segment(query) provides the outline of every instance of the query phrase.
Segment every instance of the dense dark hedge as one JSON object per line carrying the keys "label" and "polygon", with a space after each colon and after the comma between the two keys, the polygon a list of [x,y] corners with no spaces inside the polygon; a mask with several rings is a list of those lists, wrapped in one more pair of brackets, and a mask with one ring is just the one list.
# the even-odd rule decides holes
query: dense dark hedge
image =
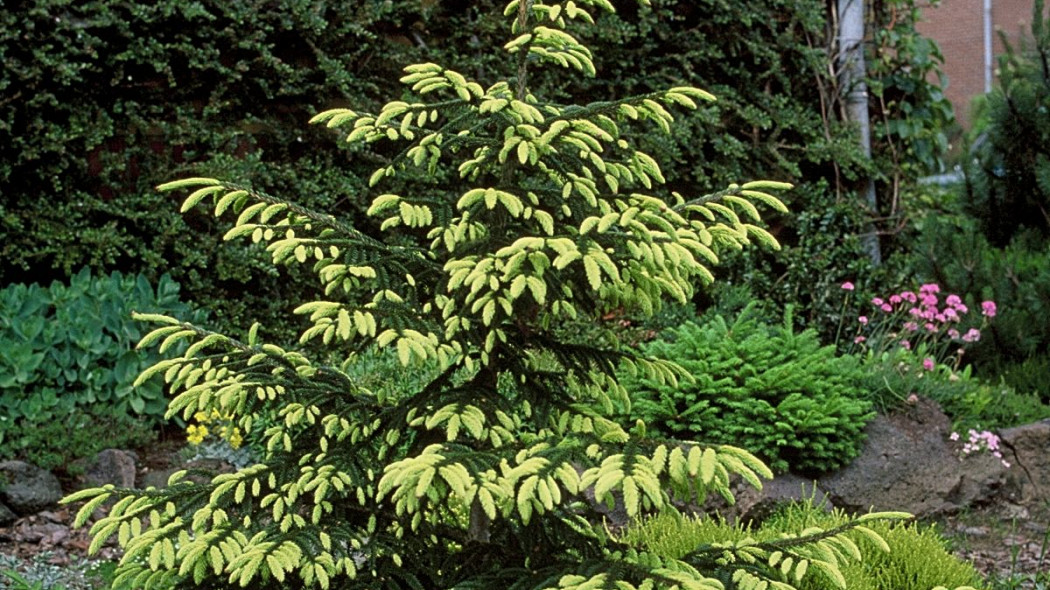
{"label": "dense dark hedge", "polygon": [[[324,129],[306,127],[307,118],[322,108],[348,103],[365,106],[394,91],[400,64],[428,61],[451,64],[488,84],[510,68],[487,48],[505,42],[500,2],[359,0],[347,2],[217,0],[140,2],[40,0],[5,3],[0,9],[0,229],[0,283],[61,278],[80,266],[158,276],[167,271],[183,286],[184,296],[213,309],[218,327],[244,326],[257,317],[284,336],[291,333],[288,325],[269,324],[285,316],[282,301],[301,301],[306,278],[274,272],[261,251],[240,245],[219,245],[211,220],[202,214],[178,215],[177,204],[152,189],[158,183],[189,174],[248,180],[255,186],[362,222],[361,178],[388,155],[336,149],[336,138]],[[796,191],[795,212],[832,197],[834,178],[858,178],[867,169],[847,127],[835,122],[833,85],[828,72],[828,26],[824,2],[812,0],[761,0],[743,3],[724,0],[655,0],[651,9],[623,0],[618,16],[604,17],[591,40],[600,77],[573,88],[587,100],[617,97],[617,92],[640,92],[678,82],[704,87],[720,97],[718,104],[679,124],[673,140],[655,136],[649,148],[660,161],[672,161],[666,175],[680,191],[707,190],[731,181],[758,178],[816,181]],[[547,82],[542,89],[556,97],[569,91]],[[781,236],[791,246],[796,229],[785,225]],[[784,266],[762,271],[774,278]]]}

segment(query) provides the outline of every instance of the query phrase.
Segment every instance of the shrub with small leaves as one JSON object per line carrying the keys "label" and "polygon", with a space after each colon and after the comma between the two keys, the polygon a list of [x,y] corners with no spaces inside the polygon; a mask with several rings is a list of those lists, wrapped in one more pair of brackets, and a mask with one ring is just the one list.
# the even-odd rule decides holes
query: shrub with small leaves
{"label": "shrub with small leaves", "polygon": [[[275,263],[311,266],[325,288],[322,297],[296,308],[310,321],[301,338],[349,358],[389,349],[403,366],[425,370],[407,390],[362,388],[350,372],[260,340],[258,323],[240,340],[159,315],[139,316],[160,325],[141,344],[190,342],[182,356],[155,364],[141,378],[163,373],[174,391],[168,414],[232,413],[246,433],[260,416],[277,415],[265,432],[266,452],[258,463],[197,485],[175,473],[164,490],[90,489],[66,497],[66,502],[85,500],[75,520],[81,525],[102,502],[116,501],[92,529],[94,551],[114,535],[124,551],[114,582],[144,589],[178,587],[462,588],[558,589],[682,587],[721,590],[726,575],[760,583],[742,564],[753,559],[752,546],[726,547],[711,570],[641,552],[608,536],[592,503],[622,499],[628,515],[673,508],[672,498],[696,503],[712,492],[728,496],[731,474],[758,486],[773,473],[748,451],[728,445],[682,445],[627,431],[611,418],[615,404],[629,401],[614,372],[620,362],[656,383],[691,379],[673,362],[649,359],[617,347],[615,334],[573,340],[568,324],[594,321],[616,309],[650,315],[667,299],[686,302],[725,249],[775,242],[761,227],[757,204],[784,210],[772,192],[788,188],[783,182],[753,181],[712,194],[667,191],[659,162],[633,145],[635,136],[673,129],[674,112],[714,98],[687,85],[599,103],[562,105],[531,93],[530,74],[559,67],[583,76],[595,74],[590,52],[573,34],[613,7],[607,0],[511,1],[506,7],[511,39],[500,54],[514,64],[512,76],[486,85],[433,62],[406,67],[401,96],[375,113],[344,107],[314,117],[359,150],[378,147],[392,156],[370,175],[370,210],[384,239],[365,234],[347,221],[240,185],[203,177],[167,183],[162,190],[192,189],[183,209],[207,203],[214,213],[239,215],[226,238],[247,237],[266,244]],[[815,534],[802,530],[792,543],[802,547],[844,537],[846,528]],[[813,570],[839,571],[837,557],[812,554]]]}

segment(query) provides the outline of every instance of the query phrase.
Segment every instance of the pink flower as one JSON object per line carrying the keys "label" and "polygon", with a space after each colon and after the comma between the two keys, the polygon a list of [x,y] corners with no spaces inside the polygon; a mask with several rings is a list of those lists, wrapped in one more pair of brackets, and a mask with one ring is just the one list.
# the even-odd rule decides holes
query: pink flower
{"label": "pink flower", "polygon": [[958,330],[951,328],[953,329],[949,329],[947,333],[950,338],[954,340],[960,338],[960,334]]}
{"label": "pink flower", "polygon": [[931,323],[925,323],[924,328],[929,332],[936,332],[938,328],[935,324]]}
{"label": "pink flower", "polygon": [[894,294],[889,297],[889,302],[894,305],[898,304],[902,302],[902,297],[899,295]]}
{"label": "pink flower", "polygon": [[920,294],[932,294],[939,293],[941,288],[936,284],[925,284],[920,287]]}
{"label": "pink flower", "polygon": [[872,304],[877,307],[882,305],[884,304],[884,300],[878,297],[874,297],[871,301]]}
{"label": "pink flower", "polygon": [[981,303],[982,309],[982,314],[987,317],[991,318],[996,316],[997,310],[996,305],[994,301],[985,301]]}
{"label": "pink flower", "polygon": [[935,364],[933,358],[928,357],[923,360],[922,367],[927,371],[933,371]]}
{"label": "pink flower", "polygon": [[918,330],[918,324],[915,322],[906,322],[904,325],[905,330],[907,330],[911,332],[914,332]]}
{"label": "pink flower", "polygon": [[960,437],[958,433],[956,432],[952,432],[949,437],[951,441],[958,441]]}
{"label": "pink flower", "polygon": [[858,318],[858,322],[863,325],[867,325],[869,323],[869,319],[865,316],[859,316]]}
{"label": "pink flower", "polygon": [[842,282],[841,289],[848,291],[853,291],[855,288],[854,284],[848,281],[843,283]]}
{"label": "pink flower", "polygon": [[938,299],[936,295],[930,294],[924,294],[921,299],[922,299],[922,304],[926,306],[932,307],[938,305]]}
{"label": "pink flower", "polygon": [[957,321],[960,319],[956,310],[952,308],[946,308],[942,313],[943,317],[951,321]]}
{"label": "pink flower", "polygon": [[908,397],[906,401],[909,404],[916,404],[918,401],[918,397],[916,394],[912,393]]}
{"label": "pink flower", "polygon": [[900,345],[903,349],[907,350],[911,350],[911,343],[907,340],[900,340]]}
{"label": "pink flower", "polygon": [[968,307],[964,304],[959,303],[961,304],[956,305],[955,308],[958,313],[963,314],[967,313],[968,311]]}
{"label": "pink flower", "polygon": [[962,303],[960,298],[956,294],[951,294],[947,296],[945,301],[947,305],[954,307]]}
{"label": "pink flower", "polygon": [[854,338],[854,343],[857,344],[863,343],[866,339],[863,335],[859,335]]}
{"label": "pink flower", "polygon": [[971,328],[967,333],[962,336],[962,340],[969,343],[976,342],[980,340],[980,331],[977,329]]}
{"label": "pink flower", "polygon": [[917,297],[915,293],[910,291],[904,291],[900,293],[900,298],[911,303],[917,303]]}
{"label": "pink flower", "polygon": [[916,307],[917,308],[913,308],[909,309],[909,314],[916,317],[920,317],[923,313],[921,309]]}
{"label": "pink flower", "polygon": [[885,303],[880,306],[880,309],[884,312],[889,313],[893,311],[893,309],[891,305],[887,303]]}

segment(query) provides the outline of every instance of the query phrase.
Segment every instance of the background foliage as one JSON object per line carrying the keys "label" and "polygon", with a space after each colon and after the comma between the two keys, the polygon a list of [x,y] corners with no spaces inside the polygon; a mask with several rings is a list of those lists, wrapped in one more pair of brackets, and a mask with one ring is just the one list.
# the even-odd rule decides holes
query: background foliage
{"label": "background foliage", "polygon": [[[292,195],[305,204],[362,220],[362,178],[389,155],[380,149],[329,150],[330,133],[302,125],[316,111],[345,104],[375,106],[377,97],[400,91],[390,85],[400,64],[427,61],[452,64],[479,76],[507,73],[508,64],[482,50],[499,42],[498,2],[383,2],[359,0],[337,6],[299,0],[278,0],[262,10],[249,0],[135,3],[34,0],[0,6],[0,190],[0,232],[10,237],[0,245],[0,284],[41,277],[61,278],[82,267],[146,274],[155,281],[165,268],[182,285],[186,299],[208,303],[216,326],[225,330],[263,318],[280,341],[291,341],[297,325],[283,303],[312,288],[315,281],[296,269],[273,269],[258,250],[245,246],[218,248],[214,222],[203,213],[181,218],[170,198],[150,190],[156,184],[187,173],[252,179],[258,189]],[[792,193],[790,207],[810,218],[772,220],[774,232],[787,249],[784,259],[743,260],[725,275],[733,282],[753,282],[757,293],[782,303],[797,296],[799,322],[821,321],[824,287],[807,283],[819,271],[833,283],[857,265],[856,240],[825,244],[832,231],[853,236],[869,218],[848,196],[848,182],[872,171],[836,115],[837,95],[828,65],[832,24],[824,3],[814,0],[766,0],[747,2],[657,0],[651,9],[617,1],[620,13],[586,36],[602,76],[569,88],[539,75],[533,85],[560,100],[605,100],[658,88],[673,80],[709,89],[721,100],[681,126],[674,137],[649,140],[641,146],[659,159],[673,188],[706,187],[757,177],[806,182]],[[936,54],[902,51],[915,37],[898,22],[897,35],[879,43],[880,107],[890,121],[927,125],[933,119],[916,116],[932,96],[923,85]],[[916,132],[929,144],[929,134],[886,123],[886,144],[902,154]]]}
{"label": "background foliage", "polygon": [[1046,214],[1050,209],[1050,120],[1045,115],[1050,107],[1050,75],[1045,66],[1050,56],[1050,23],[1043,18],[1043,1],[1037,1],[1033,7],[1032,36],[1017,47],[1009,47],[998,63],[999,85],[982,99],[963,163],[965,182],[928,201],[930,209],[920,225],[912,263],[917,274],[930,277],[973,300],[994,299],[1003,311],[969,356],[979,374],[992,379],[1002,378],[1023,393],[1033,392],[1050,401],[1050,326],[1043,320],[1050,311],[1050,223]]}

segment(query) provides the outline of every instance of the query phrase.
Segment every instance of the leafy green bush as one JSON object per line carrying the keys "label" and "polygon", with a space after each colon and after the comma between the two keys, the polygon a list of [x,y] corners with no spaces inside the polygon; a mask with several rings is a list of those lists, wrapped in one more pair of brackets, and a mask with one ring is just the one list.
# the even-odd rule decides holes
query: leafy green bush
{"label": "leafy green bush", "polygon": [[740,445],[766,460],[775,471],[823,472],[846,464],[859,453],[865,424],[872,416],[870,404],[859,390],[863,375],[860,365],[852,356],[836,357],[833,346],[822,346],[813,330],[795,333],[789,312],[781,324],[769,324],[752,304],[733,317],[712,314],[664,333],[664,338],[644,346],[645,353],[678,363],[693,376],[692,381],[663,385],[644,380],[624,380],[632,399],[632,414],[663,434],[681,438]]}
{"label": "leafy green bush", "polygon": [[136,417],[154,425],[162,421],[167,404],[163,379],[155,378],[133,387],[139,374],[162,357],[155,351],[135,351],[135,344],[143,334],[142,325],[131,318],[132,311],[176,314],[189,320],[204,317],[179,300],[179,285],[164,275],[154,289],[144,276],[126,276],[116,272],[96,278],[85,268],[64,285],[56,281],[49,286],[15,284],[0,290],[0,442],[0,456],[40,449],[32,440],[51,448],[69,441],[58,435],[49,445],[33,432],[49,425],[84,427],[75,416],[87,412],[91,422],[122,424],[125,418]]}
{"label": "leafy green bush", "polygon": [[[866,535],[854,534],[850,536],[865,559],[844,565],[841,571],[845,585],[841,586],[822,572],[808,576],[798,584],[799,590],[829,590],[837,588],[848,590],[928,590],[938,587],[956,588],[965,587],[983,588],[984,584],[972,565],[952,556],[947,550],[945,542],[934,528],[896,521],[874,519],[863,524],[884,540],[890,551],[886,551]],[[751,541],[776,543],[790,538],[791,532],[814,527],[828,531],[851,521],[840,511],[827,512],[807,502],[786,505],[756,527],[746,524],[729,525],[719,519],[683,517],[677,514],[666,513],[638,520],[620,534],[625,543],[661,556],[680,557],[706,549],[711,552],[719,546]],[[782,555],[796,559],[803,557],[785,545]],[[765,566],[760,562],[754,565],[757,569]]]}

